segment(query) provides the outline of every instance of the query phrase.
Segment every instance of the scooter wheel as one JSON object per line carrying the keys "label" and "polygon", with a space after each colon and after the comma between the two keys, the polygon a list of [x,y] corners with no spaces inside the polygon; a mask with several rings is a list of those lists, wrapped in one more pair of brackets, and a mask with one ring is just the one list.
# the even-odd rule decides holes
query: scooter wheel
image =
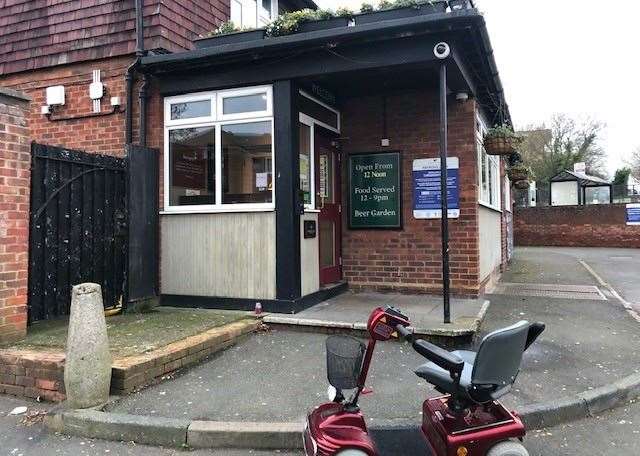
{"label": "scooter wheel", "polygon": [[529,453],[523,445],[516,441],[508,440],[499,443],[492,447],[487,454],[487,456],[529,456]]}
{"label": "scooter wheel", "polygon": [[341,451],[335,456],[366,456],[368,455],[364,452],[360,450],[354,449],[349,449]]}

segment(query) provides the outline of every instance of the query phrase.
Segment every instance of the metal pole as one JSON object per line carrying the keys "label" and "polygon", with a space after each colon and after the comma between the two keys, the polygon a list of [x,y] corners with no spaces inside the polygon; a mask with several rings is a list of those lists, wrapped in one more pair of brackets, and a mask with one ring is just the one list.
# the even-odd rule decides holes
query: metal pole
{"label": "metal pole", "polygon": [[450,314],[450,284],[449,251],[448,216],[447,179],[448,177],[447,164],[447,74],[446,63],[442,62],[440,69],[440,159],[441,181],[441,228],[442,250],[442,271],[443,293],[444,324],[451,323]]}

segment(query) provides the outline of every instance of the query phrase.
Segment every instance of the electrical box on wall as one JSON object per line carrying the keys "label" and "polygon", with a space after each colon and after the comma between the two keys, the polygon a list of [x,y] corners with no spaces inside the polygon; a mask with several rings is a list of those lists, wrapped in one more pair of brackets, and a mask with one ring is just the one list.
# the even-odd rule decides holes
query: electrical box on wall
{"label": "electrical box on wall", "polygon": [[46,88],[46,104],[50,106],[57,105],[65,105],[65,91],[64,86],[60,85],[58,86],[52,86]]}
{"label": "electrical box on wall", "polygon": [[102,82],[92,82],[89,87],[90,94],[90,98],[93,100],[97,100],[102,98],[104,95],[104,86]]}

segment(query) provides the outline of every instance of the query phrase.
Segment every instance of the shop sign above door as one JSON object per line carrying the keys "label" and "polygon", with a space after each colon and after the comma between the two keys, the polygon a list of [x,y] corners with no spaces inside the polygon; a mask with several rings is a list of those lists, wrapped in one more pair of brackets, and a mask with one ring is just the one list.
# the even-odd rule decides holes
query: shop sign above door
{"label": "shop sign above door", "polygon": [[[413,191],[413,214],[415,219],[422,219],[441,218],[441,181],[440,158],[431,158],[429,159],[417,159],[413,161],[412,171]],[[460,214],[459,199],[459,161],[457,157],[447,157],[447,190],[448,218],[458,218]]]}
{"label": "shop sign above door", "polygon": [[349,156],[349,228],[354,229],[368,229],[401,228],[401,162],[399,152],[391,152],[387,153],[377,153],[355,154]]}

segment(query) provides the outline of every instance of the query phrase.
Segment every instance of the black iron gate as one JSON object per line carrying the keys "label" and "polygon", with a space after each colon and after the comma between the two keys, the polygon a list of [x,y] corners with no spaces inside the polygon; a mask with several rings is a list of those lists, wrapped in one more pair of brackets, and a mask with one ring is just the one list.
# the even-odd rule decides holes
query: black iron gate
{"label": "black iron gate", "polygon": [[29,322],[49,319],[69,314],[71,286],[83,282],[94,282],[102,285],[105,309],[124,304],[126,299],[127,253],[127,174],[126,159],[88,153],[33,143],[32,148],[31,200],[30,207],[29,284]]}

